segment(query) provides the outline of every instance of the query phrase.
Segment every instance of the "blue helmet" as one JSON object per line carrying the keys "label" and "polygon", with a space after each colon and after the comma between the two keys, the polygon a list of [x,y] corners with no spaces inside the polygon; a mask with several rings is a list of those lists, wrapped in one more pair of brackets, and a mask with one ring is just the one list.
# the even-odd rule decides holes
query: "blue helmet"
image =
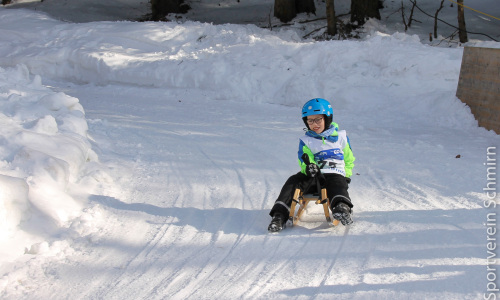
{"label": "blue helmet", "polygon": [[302,118],[307,128],[310,129],[307,123],[307,116],[321,114],[325,115],[325,130],[328,129],[333,119],[333,110],[331,104],[327,100],[320,98],[314,98],[305,103],[302,109]]}
{"label": "blue helmet", "polygon": [[327,116],[328,117],[333,116],[333,110],[331,105],[327,100],[320,98],[314,98],[305,103],[302,109],[302,117],[306,117],[310,115],[323,114]]}

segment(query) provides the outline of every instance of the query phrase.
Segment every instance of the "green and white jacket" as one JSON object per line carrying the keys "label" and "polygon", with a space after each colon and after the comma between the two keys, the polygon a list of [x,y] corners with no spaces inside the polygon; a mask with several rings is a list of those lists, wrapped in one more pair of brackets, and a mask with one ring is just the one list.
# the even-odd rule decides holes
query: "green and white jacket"
{"label": "green and white jacket", "polygon": [[304,153],[308,155],[310,162],[315,163],[319,166],[323,174],[335,173],[347,177],[351,177],[354,164],[355,158],[351,149],[350,143],[345,130],[338,130],[338,124],[333,122],[332,123],[329,128],[322,133],[318,134],[311,130],[307,131],[304,136],[300,138],[298,154],[299,163],[301,168],[301,172],[305,174],[306,163],[301,159]]}

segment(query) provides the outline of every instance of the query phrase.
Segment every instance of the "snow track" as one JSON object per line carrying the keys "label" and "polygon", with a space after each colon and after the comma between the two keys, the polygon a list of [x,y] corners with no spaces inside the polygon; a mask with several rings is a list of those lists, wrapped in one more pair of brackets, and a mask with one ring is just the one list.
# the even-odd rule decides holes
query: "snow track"
{"label": "snow track", "polygon": [[[400,166],[390,165],[394,158],[376,154],[363,144],[375,143],[377,138],[354,130],[352,139],[361,141],[355,151],[358,160],[350,190],[355,205],[353,226],[332,228],[325,222],[321,206],[310,204],[301,223],[278,234],[268,234],[269,211],[284,181],[296,171],[296,141],[303,128],[300,120],[290,121],[296,113],[295,108],[266,104],[248,104],[199,100],[190,104],[155,89],[106,87],[68,85],[60,91],[78,98],[85,108],[95,149],[111,179],[105,180],[90,198],[91,209],[103,216],[94,233],[72,245],[76,251],[62,262],[54,259],[50,265],[31,265],[31,272],[56,274],[44,280],[38,277],[37,284],[47,287],[36,291],[26,291],[24,295],[44,297],[55,292],[62,298],[101,299],[283,299],[291,297],[297,299],[344,297],[352,299],[375,299],[417,297],[436,299],[444,297],[474,299],[481,293],[481,277],[467,275],[484,273],[484,209],[474,202],[475,195],[439,189],[440,179],[431,175],[441,167],[429,166],[417,172],[409,154],[401,150],[395,160],[403,162]],[[378,146],[382,152],[406,148],[403,142]],[[431,181],[422,180],[421,173],[430,174]],[[244,111],[235,122],[234,111]]]}
{"label": "snow track", "polygon": [[[118,95],[115,88],[74,86],[64,92],[79,98],[87,110],[87,116],[91,121],[91,133],[97,144],[110,146],[99,150],[100,158],[109,166],[121,166],[108,171],[126,188],[107,196],[95,196],[92,201],[113,217],[117,237],[130,231],[134,234],[127,240],[132,244],[110,252],[106,236],[92,246],[106,265],[115,265],[107,275],[96,279],[100,286],[82,293],[84,298],[129,299],[176,299],[301,298],[331,299],[334,295],[356,299],[406,297],[416,295],[430,299],[448,297],[476,298],[480,289],[470,290],[470,280],[476,280],[475,286],[481,282],[465,274],[484,272],[481,217],[484,213],[479,206],[463,205],[453,199],[459,196],[443,195],[429,183],[412,179],[412,172],[406,172],[406,176],[393,176],[394,166],[383,167],[383,157],[377,157],[381,165],[363,166],[368,153],[360,146],[355,153],[360,163],[350,189],[355,205],[355,223],[348,228],[341,226],[333,228],[326,224],[321,207],[311,204],[299,225],[277,234],[267,234],[268,212],[285,179],[295,171],[295,142],[302,126],[299,122],[289,124],[279,119],[279,114],[293,114],[296,109],[270,105],[249,105],[227,102],[198,101],[189,105],[175,98],[154,96],[159,91],[130,88]],[[267,126],[251,126],[267,119],[278,121],[271,130]],[[115,105],[112,112],[106,110],[103,99],[111,99]],[[245,113],[239,114],[237,124],[232,116],[241,106],[245,106]],[[277,132],[281,139],[277,144],[257,142],[271,140]],[[158,117],[143,118],[155,110]],[[201,126],[200,116],[211,121]],[[272,167],[282,162],[284,167],[279,170]],[[145,94],[138,104],[135,97]],[[126,252],[116,257],[116,251]],[[175,114],[169,112],[175,105]],[[399,145],[391,144],[390,150]]]}

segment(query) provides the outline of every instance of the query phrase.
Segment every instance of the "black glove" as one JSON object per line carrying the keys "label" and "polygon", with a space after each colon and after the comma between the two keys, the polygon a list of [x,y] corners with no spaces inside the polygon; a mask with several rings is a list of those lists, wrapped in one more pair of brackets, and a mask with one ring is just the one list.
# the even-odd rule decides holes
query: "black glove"
{"label": "black glove", "polygon": [[308,177],[314,178],[316,175],[320,173],[320,170],[317,164],[312,163],[307,165],[305,170]]}
{"label": "black glove", "polygon": [[345,179],[348,185],[349,183],[350,185],[351,179],[352,178],[346,177],[345,177]]}

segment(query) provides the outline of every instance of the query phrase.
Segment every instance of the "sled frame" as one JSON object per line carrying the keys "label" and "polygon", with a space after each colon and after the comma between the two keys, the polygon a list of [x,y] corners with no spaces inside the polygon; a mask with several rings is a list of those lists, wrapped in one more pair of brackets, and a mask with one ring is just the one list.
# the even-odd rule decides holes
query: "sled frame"
{"label": "sled frame", "polygon": [[[300,219],[310,201],[314,201],[317,205],[322,203],[326,220],[330,225],[336,226],[339,224],[339,220],[332,219],[329,210],[330,202],[327,196],[327,190],[324,188],[321,189],[320,194],[304,194],[301,189],[297,188],[294,193],[293,199],[290,211],[289,220],[295,226]],[[299,208],[295,214],[296,204],[299,204]]]}

